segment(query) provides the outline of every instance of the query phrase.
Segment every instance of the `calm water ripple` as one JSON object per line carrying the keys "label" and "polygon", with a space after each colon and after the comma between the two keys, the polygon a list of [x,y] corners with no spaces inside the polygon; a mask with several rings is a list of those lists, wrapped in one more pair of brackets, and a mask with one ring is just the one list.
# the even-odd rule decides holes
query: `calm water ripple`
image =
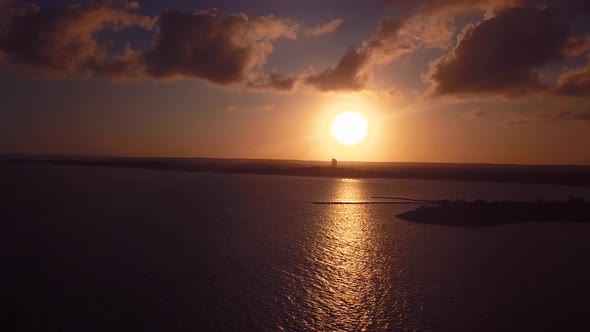
{"label": "calm water ripple", "polygon": [[4,228],[0,240],[4,266],[0,281],[7,286],[1,301],[9,307],[0,318],[30,331],[82,330],[87,331],[125,330],[130,331],[266,331],[513,330],[575,330],[587,323],[590,273],[590,248],[587,243],[568,240],[567,233],[590,233],[590,228],[562,225],[560,241],[542,235],[518,236],[514,234],[540,229],[492,230],[414,224],[396,219],[395,215],[416,205],[313,205],[313,201],[368,201],[387,196],[423,199],[457,198],[510,199],[562,199],[571,194],[590,196],[588,188],[531,185],[405,180],[346,180],[243,175],[198,174],[134,170],[37,165],[14,168],[3,166],[0,179],[3,190],[0,200]]}

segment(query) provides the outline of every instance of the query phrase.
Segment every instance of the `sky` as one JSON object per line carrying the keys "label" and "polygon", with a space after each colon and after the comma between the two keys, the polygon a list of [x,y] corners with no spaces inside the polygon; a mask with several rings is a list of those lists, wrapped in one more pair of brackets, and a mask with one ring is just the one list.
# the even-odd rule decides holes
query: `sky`
{"label": "sky", "polygon": [[[363,161],[549,164],[590,164],[590,2],[583,0],[425,0],[417,1],[387,0],[370,1],[304,0],[200,1],[196,0],[150,1],[41,1],[33,2],[0,0],[0,153],[107,156],[193,157]],[[338,143],[329,135],[332,118],[344,111],[361,112],[369,122],[369,136],[360,144],[351,148]]]}

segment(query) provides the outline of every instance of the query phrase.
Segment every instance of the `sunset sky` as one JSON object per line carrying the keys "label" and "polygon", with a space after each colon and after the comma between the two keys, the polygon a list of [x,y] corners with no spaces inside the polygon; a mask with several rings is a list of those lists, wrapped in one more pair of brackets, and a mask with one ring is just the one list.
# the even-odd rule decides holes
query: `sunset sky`
{"label": "sunset sky", "polygon": [[[154,1],[45,1],[29,2],[0,0],[0,153],[133,156],[251,158],[326,160],[333,158],[362,161],[590,164],[590,2],[586,0],[483,0],[415,1],[393,0],[360,1],[316,0],[201,1],[193,0]],[[339,112],[357,111],[369,120],[369,137],[358,146],[348,147],[336,143],[330,135],[330,122]]]}

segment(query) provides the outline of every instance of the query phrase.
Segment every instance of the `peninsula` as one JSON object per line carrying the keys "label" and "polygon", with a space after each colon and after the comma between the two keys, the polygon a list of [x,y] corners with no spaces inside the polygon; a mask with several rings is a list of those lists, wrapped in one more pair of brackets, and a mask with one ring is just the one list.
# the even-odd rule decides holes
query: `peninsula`
{"label": "peninsula", "polygon": [[446,225],[467,226],[489,226],[493,225],[526,222],[590,222],[590,202],[586,201],[581,197],[571,197],[566,201],[546,201],[540,200],[536,202],[520,201],[498,201],[490,202],[482,200],[468,201],[435,201],[428,205],[423,205],[413,210],[398,214],[398,218],[409,221],[422,223]]}

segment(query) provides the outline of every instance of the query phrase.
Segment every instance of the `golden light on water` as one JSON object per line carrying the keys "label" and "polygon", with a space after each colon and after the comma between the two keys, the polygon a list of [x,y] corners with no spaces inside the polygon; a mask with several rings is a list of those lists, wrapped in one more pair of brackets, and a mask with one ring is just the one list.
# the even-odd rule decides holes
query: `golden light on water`
{"label": "golden light on water", "polygon": [[[372,280],[380,275],[376,268],[372,239],[372,227],[369,221],[370,217],[366,205],[358,204],[338,204],[327,206],[326,217],[323,221],[318,236],[319,241],[315,243],[314,254],[318,268],[316,274],[317,282],[322,292],[309,300],[316,308],[315,316],[317,317],[319,325],[328,328],[328,326],[356,326],[360,331],[365,330],[371,323],[370,318],[379,305],[376,287]],[[345,179],[336,182],[331,200],[343,202],[358,202],[366,199],[365,187],[362,181]]]}

